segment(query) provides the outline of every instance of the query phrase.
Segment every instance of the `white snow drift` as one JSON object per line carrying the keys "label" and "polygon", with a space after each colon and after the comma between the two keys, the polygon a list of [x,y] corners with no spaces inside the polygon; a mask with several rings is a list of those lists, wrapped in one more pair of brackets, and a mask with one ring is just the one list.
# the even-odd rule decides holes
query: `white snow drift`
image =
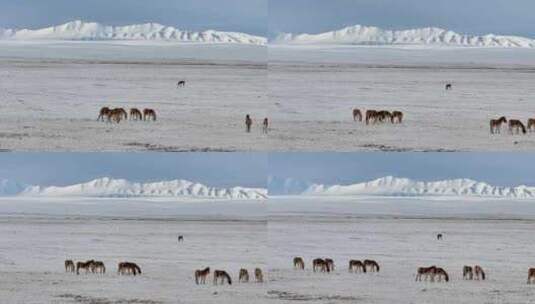
{"label": "white snow drift", "polygon": [[150,40],[163,41],[186,42],[209,43],[230,43],[260,45],[266,45],[266,38],[237,32],[227,32],[211,30],[200,32],[181,30],[170,26],[166,26],[156,23],[151,23],[121,26],[108,26],[93,22],[85,22],[78,20],[59,25],[35,30],[27,29],[4,29],[0,28],[0,39],[9,40]]}
{"label": "white snow drift", "polygon": [[274,43],[281,44],[334,44],[367,45],[431,45],[454,46],[489,47],[512,47],[531,48],[535,47],[535,40],[523,37],[488,34],[483,36],[460,34],[452,31],[434,27],[421,28],[406,30],[385,30],[377,27],[356,25],[337,30],[318,34],[294,34],[284,33],[275,38]]}
{"label": "white snow drift", "polygon": [[458,197],[478,197],[501,198],[520,199],[535,198],[535,187],[530,187],[523,185],[512,187],[507,187],[493,186],[483,182],[480,182],[469,179],[458,179],[428,182],[416,181],[405,178],[398,178],[390,176],[367,182],[348,185],[334,185],[330,186],[315,184],[308,187],[302,194],[312,196],[351,196],[368,195],[391,196],[435,196]]}
{"label": "white snow drift", "polygon": [[41,186],[25,185],[7,180],[0,181],[0,196],[33,196],[56,197],[173,197],[221,199],[265,199],[267,196],[267,190],[262,188],[247,188],[241,187],[223,188],[211,187],[198,183],[191,182],[186,180],[177,180],[146,183],[140,183],[132,182],[122,179],[115,179],[104,177],[84,183],[65,186]]}

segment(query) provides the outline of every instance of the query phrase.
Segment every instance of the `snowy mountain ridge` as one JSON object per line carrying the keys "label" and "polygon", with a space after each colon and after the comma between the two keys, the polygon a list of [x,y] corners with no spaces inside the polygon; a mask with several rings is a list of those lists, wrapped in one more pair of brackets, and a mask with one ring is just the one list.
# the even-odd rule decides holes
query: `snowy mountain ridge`
{"label": "snowy mountain ridge", "polygon": [[470,197],[508,198],[519,199],[535,198],[535,187],[531,187],[523,185],[512,187],[493,186],[484,182],[480,182],[469,179],[457,179],[427,182],[413,180],[406,178],[399,178],[388,176],[371,181],[347,185],[335,185],[329,186],[318,184],[312,184],[308,188],[301,192],[301,195],[308,196],[356,196],[365,195],[417,197],[422,196]]}
{"label": "snowy mountain ridge", "polygon": [[145,183],[140,183],[132,182],[122,179],[116,179],[105,177],[83,183],[66,186],[42,186],[26,185],[6,180],[0,180],[0,196],[20,196],[53,197],[173,197],[217,199],[263,199],[267,198],[267,190],[260,188],[247,188],[241,187],[223,188],[211,187],[198,183],[191,182],[186,180],[176,180]]}
{"label": "snowy mountain ridge", "polygon": [[528,48],[535,48],[535,40],[528,38],[516,36],[506,36],[490,34],[480,36],[474,35],[460,34],[449,30],[433,27],[421,28],[405,30],[386,30],[376,27],[370,26],[354,25],[338,30],[317,34],[297,34],[283,33],[276,37],[272,42],[276,44],[312,44],[367,45],[414,45],[447,46],[482,47]]}
{"label": "snowy mountain ridge", "polygon": [[170,26],[166,26],[156,23],[150,23],[121,26],[108,26],[93,22],[86,22],[79,20],[65,23],[65,24],[32,30],[30,29],[4,29],[0,28],[0,39],[5,40],[149,40],[160,41],[208,43],[226,43],[260,45],[266,45],[267,38],[236,32],[227,32],[211,30],[200,32],[180,30]]}

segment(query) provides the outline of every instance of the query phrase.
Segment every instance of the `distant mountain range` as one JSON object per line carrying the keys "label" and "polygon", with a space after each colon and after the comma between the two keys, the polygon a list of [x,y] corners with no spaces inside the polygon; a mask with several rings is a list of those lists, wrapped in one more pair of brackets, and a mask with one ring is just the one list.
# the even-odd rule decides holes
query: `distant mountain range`
{"label": "distant mountain range", "polygon": [[104,177],[83,183],[66,186],[41,186],[27,185],[7,180],[0,180],[0,196],[26,196],[49,197],[164,197],[187,198],[226,199],[249,199],[254,200],[267,198],[267,190],[262,188],[248,188],[240,187],[224,188],[210,187],[205,185],[184,180],[176,180],[146,183],[138,183],[132,182],[122,179],[115,179]]}
{"label": "distant mountain range", "polygon": [[108,26],[93,22],[86,22],[78,20],[59,25],[40,29],[31,30],[29,29],[4,29],[0,28],[0,39],[7,40],[136,40],[159,41],[166,41],[194,43],[226,43],[237,44],[266,45],[267,38],[236,32],[227,32],[211,30],[200,32],[181,30],[170,26],[166,26],[156,23],[151,23],[122,26]]}
{"label": "distant mountain range", "polygon": [[483,182],[480,182],[469,179],[455,179],[429,182],[417,181],[405,178],[398,178],[389,176],[366,182],[347,185],[332,185],[328,186],[319,184],[308,184],[292,180],[287,180],[270,179],[269,190],[274,189],[278,194],[291,195],[316,196],[368,196],[372,195],[383,196],[399,196],[408,197],[431,196],[458,197],[478,197],[522,199],[535,198],[535,187],[524,186],[508,187],[493,186]]}
{"label": "distant mountain range", "polygon": [[481,36],[461,34],[448,30],[432,27],[404,30],[385,30],[377,27],[356,25],[337,30],[318,34],[281,34],[274,39],[271,43],[280,44],[295,44],[299,45],[318,44],[347,45],[416,45],[439,46],[489,47],[524,48],[531,48],[535,47],[535,40],[528,38],[513,36],[505,36],[490,34]]}

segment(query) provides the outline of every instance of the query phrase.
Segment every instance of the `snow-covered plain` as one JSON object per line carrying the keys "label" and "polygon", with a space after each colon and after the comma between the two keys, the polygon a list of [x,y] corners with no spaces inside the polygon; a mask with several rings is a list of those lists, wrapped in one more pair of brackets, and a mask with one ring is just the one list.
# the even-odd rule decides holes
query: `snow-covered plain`
{"label": "snow-covered plain", "polygon": [[[264,269],[268,278],[265,261],[266,239],[265,205],[259,201],[183,201],[156,199],[60,198],[51,199],[39,198],[1,198],[0,204],[0,297],[3,303],[151,303],[261,303],[266,300],[266,284],[237,283],[238,270],[243,267],[253,271],[256,266]],[[195,286],[193,271],[207,266],[227,270],[234,280],[231,286],[213,286],[210,275],[207,286]],[[82,274],[78,276],[64,272],[64,259],[85,260],[92,258],[103,261],[108,269],[105,275]],[[116,275],[117,263],[124,260],[136,262],[142,267],[143,275],[134,277]],[[177,235],[184,235],[184,242],[177,243]]]}
{"label": "snow-covered plain", "polygon": [[[506,131],[492,137],[489,133],[489,120],[504,115],[508,118],[517,118],[526,123],[527,119],[535,116],[535,82],[532,75],[535,70],[535,50],[527,48],[499,48],[423,46],[293,45],[271,44],[268,51],[269,64],[268,68],[269,112],[274,122],[270,138],[270,148],[274,150],[354,151],[362,150],[411,151],[458,151],[533,150],[535,146],[534,134],[520,135],[509,135]],[[404,112],[404,124],[394,126],[389,124],[369,126],[352,121],[352,108],[383,110],[399,110]],[[445,83],[453,83],[452,91],[445,91]]]}
{"label": "snow-covered plain", "polygon": [[[267,295],[281,303],[293,303],[297,301],[307,303],[517,303],[531,303],[535,293],[533,285],[526,285],[528,267],[535,267],[531,253],[534,249],[532,233],[535,228],[535,208],[530,200],[453,199],[373,197],[367,198],[304,198],[290,196],[271,198],[268,207],[268,226],[270,282]],[[436,264],[446,269],[450,275],[450,283],[415,282],[416,267]],[[350,274],[347,270],[348,259],[375,259],[381,266],[380,273]],[[462,266],[480,264],[487,273],[487,281],[462,281]],[[327,274],[311,272],[311,260],[318,257],[332,257],[336,265],[335,272]],[[304,257],[306,265],[305,271],[293,270],[292,259],[296,256]],[[444,233],[443,241],[436,241],[436,233]]]}
{"label": "snow-covered plain", "polygon": [[[262,134],[261,121],[266,115],[266,46],[240,44],[188,44],[163,41],[6,41],[0,42],[0,150],[59,151],[231,151],[266,150],[266,135]],[[123,122],[118,125],[95,121],[102,106],[132,108],[154,108],[159,118],[156,122]],[[246,114],[251,114],[255,123],[252,133],[246,134],[243,120]],[[185,88],[176,88],[178,80],[187,80]]]}

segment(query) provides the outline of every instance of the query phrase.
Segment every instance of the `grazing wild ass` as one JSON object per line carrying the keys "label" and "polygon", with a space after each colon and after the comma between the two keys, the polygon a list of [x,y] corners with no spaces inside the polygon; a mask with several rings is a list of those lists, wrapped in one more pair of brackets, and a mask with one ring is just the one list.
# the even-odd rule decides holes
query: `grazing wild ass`
{"label": "grazing wild ass", "polygon": [[139,109],[135,108],[131,108],[130,111],[130,119],[132,120],[141,121],[143,118],[142,112]]}
{"label": "grazing wild ass", "polygon": [[520,120],[512,119],[510,120],[509,121],[509,131],[511,134],[515,134],[514,130],[515,132],[516,130],[516,134],[519,134],[520,129],[524,135],[525,133],[526,135],[526,129],[522,122]]}
{"label": "grazing wild ass", "polygon": [[349,262],[349,266],[348,271],[351,272],[357,272],[362,271],[360,272],[366,273],[366,268],[363,263],[359,260],[350,260]]}
{"label": "grazing wild ass", "polygon": [[129,275],[131,274],[135,276],[142,273],[140,268],[137,264],[130,262],[121,262],[119,263],[118,264],[118,274],[123,275]]}
{"label": "grazing wild ass", "polygon": [[143,110],[143,120],[149,120],[156,121],[157,119],[157,118],[155,110],[147,108]]}
{"label": "grazing wild ass", "polygon": [[372,260],[364,260],[363,263],[365,268],[367,272],[378,272],[380,271],[380,267],[378,263],[376,261]]}
{"label": "grazing wild ass", "polygon": [[220,270],[214,270],[214,279],[213,281],[214,285],[218,285],[218,283],[224,285],[225,279],[229,285],[233,284],[230,276],[226,271]]}
{"label": "grazing wild ass", "polygon": [[326,261],[320,258],[317,258],[313,260],[313,270],[314,272],[318,271],[323,272],[330,272],[330,270]]}
{"label": "grazing wild ass", "polygon": [[480,280],[484,280],[486,279],[486,275],[484,271],[481,266],[477,265],[474,266],[474,271],[475,279],[477,280],[482,279]]}

